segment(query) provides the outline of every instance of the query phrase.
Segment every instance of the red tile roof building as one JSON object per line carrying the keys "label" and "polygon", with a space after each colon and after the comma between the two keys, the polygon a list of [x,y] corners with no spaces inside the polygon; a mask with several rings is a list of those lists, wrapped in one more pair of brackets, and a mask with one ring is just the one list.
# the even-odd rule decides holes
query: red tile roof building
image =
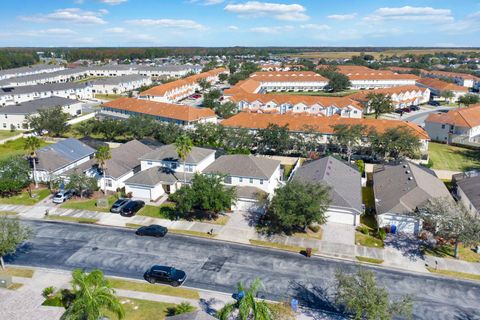
{"label": "red tile roof building", "polygon": [[468,93],[469,89],[466,87],[460,86],[454,83],[444,81],[434,78],[422,78],[417,81],[417,85],[423,87],[430,89],[431,93],[437,97],[441,97],[443,92],[449,91],[453,93],[453,97],[446,99],[452,102],[456,102],[462,96]]}
{"label": "red tile roof building", "polygon": [[157,121],[171,122],[183,125],[190,125],[194,123],[211,122],[216,123],[217,119],[214,111],[208,108],[203,108],[159,102],[130,98],[122,98],[107,102],[102,105],[102,112],[109,115],[126,118],[133,115],[144,115],[152,117]]}
{"label": "red tile roof building", "polygon": [[430,89],[413,85],[411,86],[403,86],[370,90],[363,90],[348,96],[350,99],[361,102],[366,106],[368,105],[368,100],[367,95],[374,93],[383,94],[389,96],[393,103],[395,108],[401,108],[406,107],[412,105],[416,105],[423,104],[428,102],[430,98]]}

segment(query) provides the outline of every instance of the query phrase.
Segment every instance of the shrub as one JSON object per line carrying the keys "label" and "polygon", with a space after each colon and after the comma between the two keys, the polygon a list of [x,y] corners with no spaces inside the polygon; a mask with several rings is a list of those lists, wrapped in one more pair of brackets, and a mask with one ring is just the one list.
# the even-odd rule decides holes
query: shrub
{"label": "shrub", "polygon": [[44,288],[42,292],[42,296],[46,299],[50,298],[50,296],[54,293],[55,289],[53,286],[49,286],[49,287]]}
{"label": "shrub", "polygon": [[308,227],[311,231],[315,233],[319,232],[320,228],[320,226],[318,225],[309,225]]}
{"label": "shrub", "polygon": [[358,227],[357,230],[358,231],[362,233],[362,234],[369,235],[369,228],[367,226],[363,225],[362,225]]}
{"label": "shrub", "polygon": [[167,312],[169,316],[173,316],[191,312],[192,312],[196,309],[189,303],[187,302],[183,302],[178,305],[174,307],[168,308]]}
{"label": "shrub", "polygon": [[384,241],[387,235],[386,231],[384,230],[386,229],[381,228],[378,233],[378,237],[383,241]]}

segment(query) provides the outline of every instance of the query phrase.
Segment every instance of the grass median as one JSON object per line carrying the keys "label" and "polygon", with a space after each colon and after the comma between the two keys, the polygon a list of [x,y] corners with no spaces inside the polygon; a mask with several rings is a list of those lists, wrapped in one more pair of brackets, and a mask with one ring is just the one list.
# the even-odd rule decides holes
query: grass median
{"label": "grass median", "polygon": [[98,219],[90,218],[80,218],[67,216],[50,215],[44,219],[51,220],[64,221],[81,223],[88,224],[94,224],[98,222],[99,221]]}
{"label": "grass median", "polygon": [[385,261],[382,259],[370,258],[368,257],[356,256],[356,259],[361,262],[363,262],[375,264],[381,264]]}
{"label": "grass median", "polygon": [[475,280],[480,281],[480,275],[467,273],[460,272],[447,270],[442,270],[429,267],[427,269],[429,272],[442,275],[456,278],[460,279]]}
{"label": "grass median", "polygon": [[[250,244],[258,246],[272,248],[289,251],[298,253],[305,252],[306,248],[305,247],[295,246],[266,241],[249,239]],[[317,251],[318,250],[314,249],[313,248],[312,253],[316,253]]]}
{"label": "grass median", "polygon": [[35,272],[33,269],[15,267],[7,266],[5,270],[0,269],[0,275],[8,275],[16,277],[28,278],[32,278]]}
{"label": "grass median", "polygon": [[196,300],[200,298],[199,293],[195,290],[178,287],[173,287],[165,285],[152,284],[145,282],[134,281],[114,278],[108,278],[113,288],[127,290],[157,294],[178,297],[183,297],[181,298]]}

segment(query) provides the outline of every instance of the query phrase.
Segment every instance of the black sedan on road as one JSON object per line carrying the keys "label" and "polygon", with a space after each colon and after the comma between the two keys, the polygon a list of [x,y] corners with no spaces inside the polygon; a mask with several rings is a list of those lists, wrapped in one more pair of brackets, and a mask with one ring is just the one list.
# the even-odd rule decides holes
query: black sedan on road
{"label": "black sedan on road", "polygon": [[159,225],[151,225],[149,226],[145,226],[141,227],[136,231],[136,235],[143,236],[163,237],[167,234],[168,230],[167,228]]}
{"label": "black sedan on road", "polygon": [[175,287],[182,285],[185,281],[187,277],[185,272],[168,266],[154,265],[150,269],[146,271],[144,275],[144,279],[150,283],[154,284],[155,283],[167,283]]}
{"label": "black sedan on road", "polygon": [[134,216],[137,212],[145,206],[145,202],[138,200],[132,200],[122,207],[120,211],[120,215],[126,217],[130,217]]}
{"label": "black sedan on road", "polygon": [[113,204],[110,210],[110,212],[115,213],[119,213],[123,207],[124,206],[131,201],[130,199],[120,198]]}

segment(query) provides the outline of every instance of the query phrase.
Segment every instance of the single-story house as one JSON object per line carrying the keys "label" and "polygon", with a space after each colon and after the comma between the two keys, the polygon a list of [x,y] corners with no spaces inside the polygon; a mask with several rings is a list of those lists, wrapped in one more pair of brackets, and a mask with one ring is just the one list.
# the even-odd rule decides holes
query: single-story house
{"label": "single-story house", "polygon": [[37,181],[48,182],[54,178],[62,176],[65,173],[70,170],[78,167],[82,164],[87,162],[94,157],[95,149],[90,147],[76,139],[69,138],[44,147],[36,151],[38,160],[38,164],[36,164],[36,169],[34,173]]}
{"label": "single-story house", "polygon": [[196,172],[200,173],[209,165],[215,161],[215,151],[210,149],[194,147],[188,155],[184,165],[183,160],[179,157],[174,144],[170,144],[161,147],[140,157],[140,161],[141,171],[137,173],[125,181],[125,189],[126,193],[131,193],[133,197],[137,198],[146,199],[149,201],[156,201],[165,193],[169,194],[174,192],[181,187],[182,183],[189,183]]}
{"label": "single-story house", "polygon": [[332,202],[327,211],[328,221],[356,226],[360,224],[360,216],[364,211],[362,201],[362,190],[361,175],[359,171],[346,163],[331,156],[328,156],[317,160],[309,162],[298,168],[294,173],[292,180],[303,183],[318,183],[330,187],[330,197]]}
{"label": "single-story house", "polygon": [[281,174],[280,169],[280,161],[262,157],[257,157],[250,155],[225,155],[220,157],[203,171],[205,174],[217,174],[224,175],[224,185],[236,187],[237,191],[237,200],[235,206],[231,209],[245,211],[252,210],[259,211],[262,204],[262,199],[273,195],[276,188],[280,186],[280,178]]}
{"label": "single-story house", "polygon": [[58,106],[62,107],[62,111],[72,116],[80,115],[82,111],[82,107],[83,103],[81,101],[60,97],[52,97],[39,99],[21,103],[21,104],[13,106],[7,106],[0,109],[0,113],[1,123],[0,130],[9,130],[13,129],[18,130],[28,130],[29,128],[27,121],[27,116],[37,114],[40,110],[52,108]]}
{"label": "single-story house", "polygon": [[422,222],[409,214],[426,205],[430,199],[436,198],[451,197],[450,193],[443,182],[439,180],[433,171],[427,168],[420,166],[408,161],[405,161],[399,164],[393,165],[375,166],[373,177],[374,191],[377,222],[380,227],[387,226],[396,226],[398,232],[413,233],[418,234],[422,228]]}
{"label": "single-story house", "polygon": [[448,143],[465,141],[472,142],[476,142],[480,143],[480,104],[466,108],[462,108],[450,110],[446,113],[430,113],[425,122],[425,129],[432,140]]}

